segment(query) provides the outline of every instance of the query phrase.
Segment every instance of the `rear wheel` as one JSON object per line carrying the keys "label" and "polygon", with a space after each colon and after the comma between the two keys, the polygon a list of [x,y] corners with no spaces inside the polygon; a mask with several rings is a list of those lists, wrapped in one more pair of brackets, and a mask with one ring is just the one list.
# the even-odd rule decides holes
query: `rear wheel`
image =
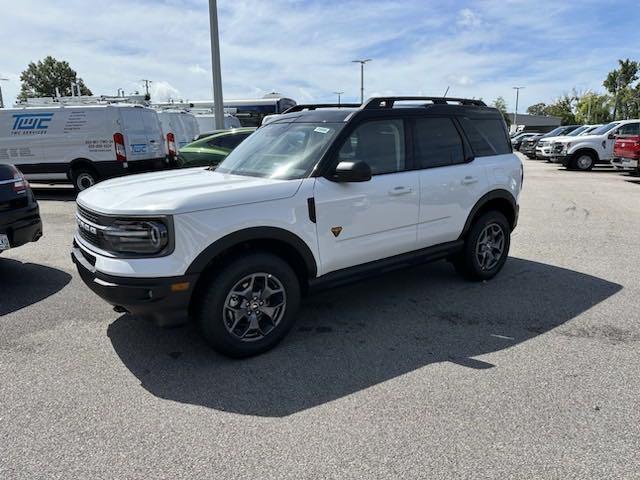
{"label": "rear wheel", "polygon": [[74,167],[71,175],[73,184],[76,191],[80,192],[87,189],[94,185],[98,182],[99,178],[95,170],[90,167],[86,166],[80,166],[78,167]]}
{"label": "rear wheel", "polygon": [[254,253],[232,261],[207,280],[195,312],[197,321],[205,338],[214,349],[225,355],[238,358],[260,354],[274,347],[288,332],[294,323],[300,301],[300,286],[296,274],[286,262],[277,256],[265,253]]}
{"label": "rear wheel", "polygon": [[507,259],[510,246],[510,237],[511,229],[509,223],[504,215],[497,211],[489,211],[478,218],[472,226],[465,240],[463,250],[454,261],[454,266],[458,272],[468,279],[478,281],[491,279],[499,273]]}

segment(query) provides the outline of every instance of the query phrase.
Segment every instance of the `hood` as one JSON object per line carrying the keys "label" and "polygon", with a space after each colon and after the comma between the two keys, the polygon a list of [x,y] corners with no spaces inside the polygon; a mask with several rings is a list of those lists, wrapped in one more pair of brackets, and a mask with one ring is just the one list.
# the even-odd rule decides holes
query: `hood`
{"label": "hood", "polygon": [[80,193],[77,199],[77,203],[91,210],[107,214],[141,215],[176,214],[286,198],[294,196],[303,180],[281,180],[217,173],[206,168],[189,168],[127,176],[102,182]]}

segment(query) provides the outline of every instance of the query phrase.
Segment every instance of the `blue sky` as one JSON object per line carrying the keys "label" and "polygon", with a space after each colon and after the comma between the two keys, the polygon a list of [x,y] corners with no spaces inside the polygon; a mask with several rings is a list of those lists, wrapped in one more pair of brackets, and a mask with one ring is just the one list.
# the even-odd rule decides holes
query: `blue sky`
{"label": "blue sky", "polygon": [[[526,86],[521,93],[520,111],[536,102],[550,102],[571,89],[601,91],[605,74],[616,66],[618,57],[640,60],[640,43],[637,35],[640,16],[637,1],[583,1],[578,2],[502,0],[467,1],[289,0],[218,0],[222,50],[223,87],[225,99],[253,97],[275,90],[300,102],[334,100],[333,91],[343,90],[345,102],[359,99],[359,68],[350,62],[354,58],[374,58],[366,68],[366,94],[442,95],[449,85],[449,96],[481,97],[488,101],[503,95],[511,110],[515,103],[512,85]],[[29,62],[49,55],[68,60],[95,94],[114,94],[119,87],[129,92],[142,88],[138,79],[151,78],[154,99],[178,98],[192,100],[211,98],[208,0],[31,0],[3,1],[1,6],[0,27],[0,77],[10,78],[2,87],[6,102],[13,102],[19,90],[19,75]]]}

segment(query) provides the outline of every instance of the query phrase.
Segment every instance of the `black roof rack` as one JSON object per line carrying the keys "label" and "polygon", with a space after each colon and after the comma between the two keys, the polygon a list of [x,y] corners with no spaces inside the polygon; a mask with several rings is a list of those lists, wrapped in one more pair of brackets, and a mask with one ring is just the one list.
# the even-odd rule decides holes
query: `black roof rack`
{"label": "black roof rack", "polygon": [[322,108],[358,108],[362,105],[358,103],[339,103],[341,104],[333,103],[326,103],[324,104],[299,104],[289,108],[282,113],[284,114],[302,111],[305,110],[314,110]]}
{"label": "black roof rack", "polygon": [[375,109],[393,108],[395,102],[400,101],[420,101],[429,102],[432,104],[445,105],[453,103],[466,106],[487,106],[482,100],[458,98],[446,97],[434,97],[412,96],[394,96],[392,97],[374,97],[370,98],[362,105],[362,109],[368,110]]}

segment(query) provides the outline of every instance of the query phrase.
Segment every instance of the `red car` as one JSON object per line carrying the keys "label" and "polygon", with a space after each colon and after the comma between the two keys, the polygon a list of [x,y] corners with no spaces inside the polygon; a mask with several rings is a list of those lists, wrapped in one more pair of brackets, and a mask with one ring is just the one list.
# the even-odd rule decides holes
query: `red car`
{"label": "red car", "polygon": [[614,157],[611,163],[616,169],[620,170],[631,171],[636,173],[640,173],[640,135],[626,135],[617,137],[614,146]]}

